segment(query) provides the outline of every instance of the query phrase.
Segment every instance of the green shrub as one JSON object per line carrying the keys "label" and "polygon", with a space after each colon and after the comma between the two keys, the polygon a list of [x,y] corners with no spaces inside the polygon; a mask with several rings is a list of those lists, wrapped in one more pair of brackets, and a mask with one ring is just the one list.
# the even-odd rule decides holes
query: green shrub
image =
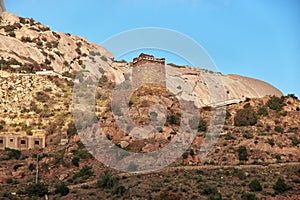
{"label": "green shrub", "polygon": [[205,131],[207,130],[207,124],[204,120],[200,119],[197,116],[193,117],[193,118],[189,120],[189,124],[192,130]]}
{"label": "green shrub", "polygon": [[8,178],[6,181],[7,184],[12,184],[13,183],[13,179],[12,178]]}
{"label": "green shrub", "polygon": [[243,135],[244,138],[248,139],[252,139],[254,137],[253,134],[247,132],[246,131]]}
{"label": "green shrub", "polygon": [[218,194],[218,192],[217,188],[213,186],[208,184],[205,184],[200,186],[202,189],[201,194],[204,195],[213,195]]}
{"label": "green shrub", "polygon": [[275,126],[274,130],[279,133],[283,133],[284,131],[284,129],[280,126]]}
{"label": "green shrub", "polygon": [[268,101],[266,104],[269,108],[278,112],[280,112],[282,109],[284,105],[284,98],[280,98],[275,96],[272,96]]}
{"label": "green shrub", "polygon": [[77,130],[75,124],[72,122],[71,121],[68,125],[68,127],[67,132],[68,136],[72,136],[76,134],[77,134]]}
{"label": "green shrub", "polygon": [[232,135],[230,132],[226,134],[224,138],[226,140],[234,140],[237,139],[233,136]]}
{"label": "green shrub", "polygon": [[42,197],[46,195],[48,192],[48,186],[46,184],[42,183],[36,183],[38,184],[33,183],[35,184],[30,184],[26,187],[25,192],[27,194],[30,196]]}
{"label": "green shrub", "polygon": [[13,169],[16,171],[18,168],[24,166],[24,164],[17,164],[15,165],[14,165]]}
{"label": "green shrub", "polygon": [[254,110],[250,107],[251,108],[241,109],[243,110],[238,110],[234,119],[234,125],[237,126],[252,126],[256,124],[257,122],[257,115]]}
{"label": "green shrub", "polygon": [[255,179],[251,181],[249,185],[250,191],[254,191],[252,192],[258,191],[262,191],[262,187],[260,183],[257,179]]}
{"label": "green shrub", "polygon": [[119,186],[114,190],[114,194],[121,195],[122,195],[127,191],[125,187],[123,186]]}
{"label": "green shrub", "polygon": [[14,31],[12,31],[7,34],[11,37],[16,37],[16,35]]}
{"label": "green shrub", "polygon": [[291,186],[287,185],[284,180],[284,179],[280,177],[280,179],[279,177],[277,181],[274,185],[273,188],[276,194],[279,194],[284,193],[284,192],[289,190],[292,189]]}
{"label": "green shrub", "polygon": [[226,111],[226,119],[229,119],[231,117],[231,113],[227,110]]}
{"label": "green shrub", "polygon": [[13,149],[6,148],[7,153],[7,157],[6,160],[11,160],[13,159],[18,160],[21,156],[21,151]]}
{"label": "green shrub", "polygon": [[298,97],[294,94],[288,94],[287,97],[290,97],[296,100],[298,100]]}
{"label": "green shrub", "polygon": [[193,149],[190,149],[190,154],[191,156],[195,155],[195,153]]}
{"label": "green shrub", "polygon": [[157,121],[158,114],[155,112],[150,112],[150,117],[151,121]]}
{"label": "green shrub", "polygon": [[106,170],[108,171],[106,171],[101,175],[100,179],[97,183],[97,186],[100,188],[105,188],[110,189],[112,188],[117,184],[118,180],[117,178],[112,176],[110,172],[110,171]]}
{"label": "green shrub", "polygon": [[296,138],[298,137],[293,137],[291,138],[290,138],[292,142],[293,147],[294,146],[298,146],[296,145],[300,144],[300,139]]}
{"label": "green shrub", "polygon": [[20,18],[20,23],[22,24],[26,24],[26,22],[25,18],[21,17]]}
{"label": "green shrub", "polygon": [[188,157],[188,153],[186,152],[185,151],[182,155],[183,159],[189,158]]}
{"label": "green shrub", "polygon": [[209,196],[208,200],[222,200],[222,196],[219,192],[218,194],[216,194]]}
{"label": "green shrub", "polygon": [[168,114],[167,119],[166,121],[170,124],[173,125],[180,125],[181,115],[180,113],[175,113],[177,114],[173,114],[169,116]]}
{"label": "green shrub", "polygon": [[248,154],[247,150],[245,146],[240,146],[238,150],[238,156],[240,161],[247,161],[248,159]]}
{"label": "green shrub", "polygon": [[273,147],[275,144],[274,139],[270,138],[266,141]]}
{"label": "green shrub", "polygon": [[75,156],[72,160],[72,164],[77,167],[79,167],[79,163],[80,159],[78,156]]}
{"label": "green shrub", "polygon": [[35,169],[35,165],[32,163],[31,162],[28,168],[31,172],[32,171]]}
{"label": "green shrub", "polygon": [[244,200],[258,200],[258,199],[255,194],[251,193],[244,193],[241,195],[241,199]]}
{"label": "green shrub", "polygon": [[74,179],[72,180],[75,180],[79,178],[80,178],[80,182],[84,182],[85,181],[89,178],[94,175],[94,172],[92,171],[92,167],[88,166],[84,166],[80,171],[74,174],[72,178]]}
{"label": "green shrub", "polygon": [[64,196],[68,195],[70,190],[69,189],[67,185],[63,182],[55,184],[55,194],[61,194],[59,195]]}
{"label": "green shrub", "polygon": [[258,115],[264,116],[268,116],[268,111],[266,106],[263,106],[259,107],[258,111]]}

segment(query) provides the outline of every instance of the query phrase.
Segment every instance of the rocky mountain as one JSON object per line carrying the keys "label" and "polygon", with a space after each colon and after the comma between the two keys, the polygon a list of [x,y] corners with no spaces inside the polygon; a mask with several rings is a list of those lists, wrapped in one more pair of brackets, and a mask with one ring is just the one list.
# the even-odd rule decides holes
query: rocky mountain
{"label": "rocky mountain", "polygon": [[[5,12],[1,15],[0,36],[0,46],[2,70],[14,72],[34,73],[38,71],[47,70],[52,70],[56,73],[72,77],[73,73],[83,70],[91,70],[84,67],[94,64],[92,59],[87,59],[91,57],[98,57],[106,61],[108,68],[103,70],[107,73],[108,77],[112,78],[119,82],[125,79],[124,74],[130,74],[132,69],[129,63],[115,62],[112,55],[103,47],[93,43],[87,42],[84,38],[62,33],[51,31],[49,27],[43,25],[31,19],[27,19]],[[214,73],[204,69],[184,67],[180,67],[173,65],[168,65],[166,70],[170,85],[176,93],[181,91],[175,88],[184,81],[193,88],[190,94],[183,94],[183,98],[187,100],[195,100],[198,106],[202,106],[210,104],[209,96],[211,92],[206,83],[208,81],[213,85],[221,84],[224,88],[225,100],[244,100],[247,98],[255,98],[270,95],[282,96],[281,92],[269,84],[262,81],[246,77],[235,75],[223,75],[219,73]],[[196,97],[191,98],[192,92]],[[203,80],[206,76],[208,80]]]}

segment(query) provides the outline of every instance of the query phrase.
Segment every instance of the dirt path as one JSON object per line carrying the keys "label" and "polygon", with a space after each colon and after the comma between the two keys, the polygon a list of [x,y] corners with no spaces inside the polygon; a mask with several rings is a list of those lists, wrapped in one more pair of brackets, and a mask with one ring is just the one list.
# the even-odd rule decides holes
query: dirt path
{"label": "dirt path", "polygon": [[[190,171],[188,170],[216,169],[228,169],[232,168],[247,169],[254,169],[252,168],[260,169],[274,167],[294,166],[300,166],[300,162],[292,162],[288,163],[280,163],[265,165],[236,165],[216,166],[207,165],[195,166],[188,166],[170,167],[164,168],[160,170],[154,171],[148,171],[136,173],[130,173],[126,172],[117,174],[116,175],[120,177],[125,176],[129,177],[131,176],[135,176],[138,174],[145,174],[156,173],[165,172],[163,173],[173,172],[177,170],[183,170]],[[80,188],[80,187],[88,185],[93,185],[97,183],[98,179],[96,180],[90,181],[88,182],[69,186],[70,189]]]}

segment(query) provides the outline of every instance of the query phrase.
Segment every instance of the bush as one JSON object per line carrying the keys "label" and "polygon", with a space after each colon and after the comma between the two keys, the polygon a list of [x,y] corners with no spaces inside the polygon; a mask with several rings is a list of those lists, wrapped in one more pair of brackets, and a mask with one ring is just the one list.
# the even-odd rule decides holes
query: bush
{"label": "bush", "polygon": [[247,150],[245,146],[240,146],[238,150],[238,156],[240,161],[247,161],[248,159],[248,155]]}
{"label": "bush", "polygon": [[204,195],[213,195],[218,194],[218,191],[216,187],[206,184],[204,185],[202,185],[202,189],[201,194]]}
{"label": "bush", "polygon": [[61,196],[65,196],[70,193],[68,192],[70,191],[67,185],[63,182],[55,184],[55,194],[60,194]]}
{"label": "bush", "polygon": [[77,167],[79,167],[79,163],[80,159],[78,156],[75,156],[72,160],[72,164]]}
{"label": "bush", "polygon": [[207,124],[204,120],[200,119],[199,118],[195,116],[194,118],[193,116],[193,118],[189,120],[189,124],[192,130],[205,131],[207,130]]}
{"label": "bush", "polygon": [[263,106],[259,107],[258,111],[258,115],[264,116],[268,116],[268,111],[266,106]]}
{"label": "bush", "polygon": [[13,149],[6,148],[6,151],[8,151],[7,156],[7,160],[15,159],[18,160],[21,156],[21,151]]}
{"label": "bush", "polygon": [[180,125],[181,114],[179,113],[175,113],[177,114],[173,114],[169,116],[168,114],[167,118],[167,122],[172,125],[172,124],[175,125]]}
{"label": "bush", "polygon": [[121,195],[122,195],[126,192],[126,188],[123,186],[119,186],[114,190],[114,194]]}
{"label": "bush", "polygon": [[272,96],[268,101],[266,104],[269,108],[278,112],[281,111],[284,105],[284,98],[280,98],[275,96]]}
{"label": "bush", "polygon": [[288,94],[287,97],[290,97],[296,100],[298,100],[298,97],[294,94]]}
{"label": "bush", "polygon": [[245,132],[243,135],[244,138],[248,139],[252,139],[254,137],[252,133]]}
{"label": "bush", "polygon": [[68,127],[67,132],[68,136],[72,136],[76,134],[77,134],[77,130],[75,124],[72,122],[71,121],[68,125]]}
{"label": "bush", "polygon": [[32,171],[35,169],[35,165],[32,163],[31,163],[28,168],[31,172]]}
{"label": "bush", "polygon": [[15,165],[14,165],[13,169],[16,171],[18,168],[24,166],[24,164],[17,164]]}
{"label": "bush", "polygon": [[26,24],[26,22],[25,18],[21,17],[20,18],[20,23],[22,24]]}
{"label": "bush", "polygon": [[255,194],[251,193],[244,193],[241,195],[241,199],[244,200],[257,200],[258,199]]}
{"label": "bush", "polygon": [[84,166],[81,170],[73,175],[72,179],[75,180],[79,178],[80,178],[80,182],[84,182],[85,181],[89,178],[94,175],[94,173],[91,169],[93,168],[89,166]]}
{"label": "bush", "polygon": [[284,180],[283,178],[278,178],[278,179],[274,186],[273,187],[274,190],[276,194],[280,194],[288,190],[292,189],[291,186],[287,185]]}
{"label": "bush", "polygon": [[38,91],[40,92],[36,92],[36,100],[43,103],[47,102],[50,98],[50,96],[44,92],[42,91]]}
{"label": "bush", "polygon": [[251,181],[249,185],[250,191],[254,191],[252,192],[258,191],[262,191],[262,187],[260,183],[257,179],[255,179]]}
{"label": "bush", "polygon": [[108,171],[106,171],[102,174],[100,180],[97,182],[97,186],[100,188],[107,188],[109,189],[114,187],[118,181],[118,179],[117,178],[112,176],[110,172],[111,171],[106,170]]}
{"label": "bush", "polygon": [[29,184],[25,190],[26,194],[28,194],[30,196],[42,197],[48,193],[48,186],[46,184],[42,183],[36,183],[38,184],[33,183],[35,184]]}
{"label": "bush", "polygon": [[270,138],[266,141],[273,147],[275,144],[274,139],[271,138],[270,140]]}
{"label": "bush", "polygon": [[252,126],[256,124],[257,122],[257,115],[254,110],[250,107],[249,108],[241,109],[243,110],[238,110],[234,119],[234,125],[237,126]]}
{"label": "bush", "polygon": [[193,149],[190,149],[190,154],[191,156],[195,155],[195,153]]}
{"label": "bush", "polygon": [[280,126],[275,126],[274,130],[279,133],[283,133],[284,131],[284,129]]}

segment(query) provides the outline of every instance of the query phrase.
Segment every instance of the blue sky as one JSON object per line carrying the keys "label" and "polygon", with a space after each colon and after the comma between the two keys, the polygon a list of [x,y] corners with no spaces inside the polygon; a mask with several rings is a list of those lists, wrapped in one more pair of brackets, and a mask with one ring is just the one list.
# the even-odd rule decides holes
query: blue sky
{"label": "blue sky", "polygon": [[[66,32],[85,37],[90,41],[100,44],[107,39],[121,32],[136,28],[151,27],[159,27],[171,29],[182,33],[194,39],[205,49],[214,61],[221,72],[225,74],[234,73],[260,79],[270,83],[281,90],[284,94],[293,93],[300,97],[300,1],[296,0],[170,0],[89,0],[85,1],[57,0],[20,0],[16,1],[6,0],[6,6],[8,11],[24,17],[31,17],[38,21],[50,26],[52,30]],[[171,55],[158,52],[156,56],[166,56],[168,62],[174,62],[180,64],[185,64],[183,60]],[[128,54],[124,59],[129,59],[135,54]]]}

